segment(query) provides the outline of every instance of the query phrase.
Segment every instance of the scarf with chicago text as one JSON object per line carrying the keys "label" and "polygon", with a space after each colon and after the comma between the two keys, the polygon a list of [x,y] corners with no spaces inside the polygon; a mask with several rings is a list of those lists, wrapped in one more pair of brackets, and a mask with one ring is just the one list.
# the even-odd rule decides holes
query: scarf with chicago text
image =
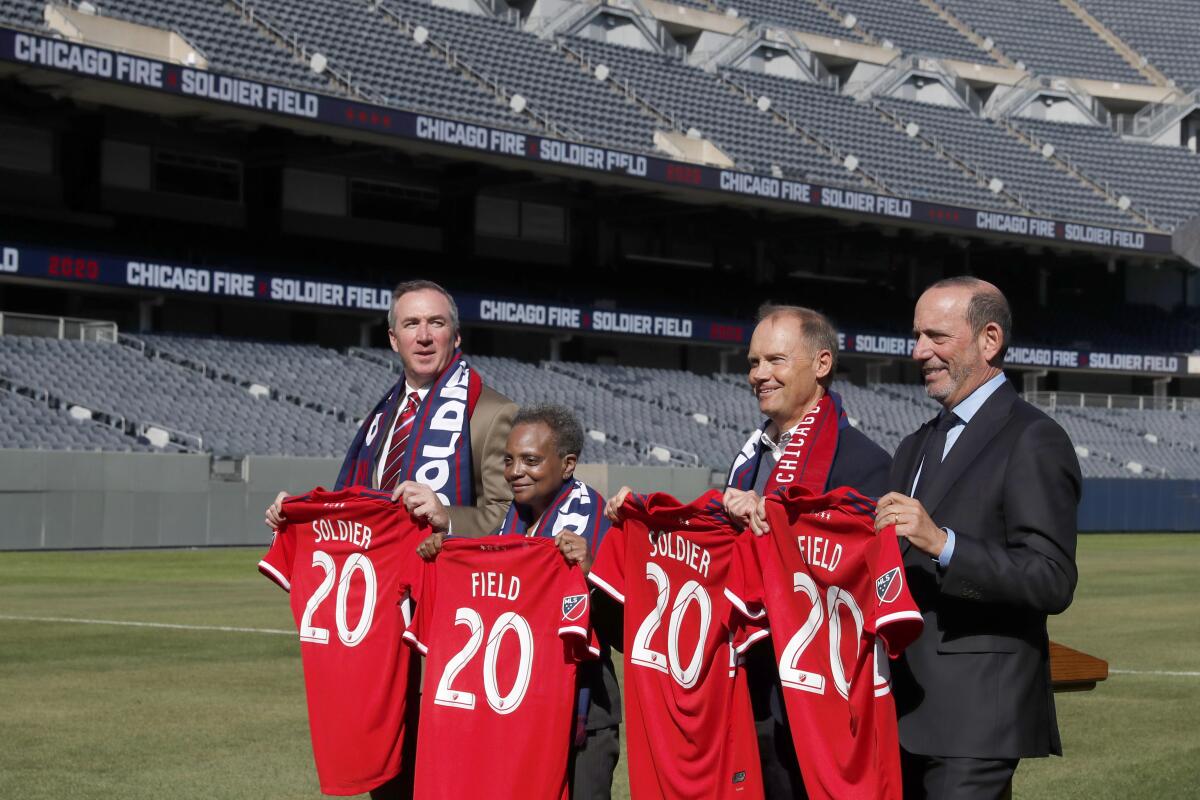
{"label": "scarf with chicago text", "polygon": [[604,502],[602,497],[593,489],[577,479],[571,478],[565,481],[552,502],[538,520],[532,518],[532,510],[527,506],[513,501],[497,533],[531,536],[555,536],[565,528],[569,528],[587,540],[590,549],[594,554],[610,525],[603,513]]}
{"label": "scarf with chicago text", "polygon": [[[444,505],[462,506],[474,504],[474,493],[469,422],[482,389],[482,379],[469,367],[460,350],[456,350],[449,364],[433,383],[428,393],[417,409],[401,464],[398,481],[412,480],[432,488]],[[341,467],[335,488],[372,485],[374,468],[381,449],[387,447],[390,432],[389,425],[405,401],[405,377],[399,380],[363,421]]]}
{"label": "scarf with chicago text", "polygon": [[[800,422],[786,445],[764,488],[763,495],[777,488],[798,485],[804,486],[815,494],[824,494],[837,447],[839,432],[849,424],[840,396],[833,392],[827,392]],[[767,447],[762,438],[771,420],[767,420],[753,432],[733,462],[727,480],[727,487],[748,491],[753,489]]]}

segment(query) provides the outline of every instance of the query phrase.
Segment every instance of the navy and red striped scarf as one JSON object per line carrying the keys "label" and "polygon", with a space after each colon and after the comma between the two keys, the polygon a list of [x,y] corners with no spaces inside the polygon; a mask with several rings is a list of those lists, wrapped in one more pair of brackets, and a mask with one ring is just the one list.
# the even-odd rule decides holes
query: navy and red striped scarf
{"label": "navy and red striped scarf", "polygon": [[[482,389],[482,380],[468,365],[460,350],[456,350],[449,364],[437,378],[417,410],[413,422],[412,433],[403,456],[398,481],[413,480],[432,488],[445,505],[468,506],[474,504],[474,492],[469,422]],[[389,437],[388,425],[406,398],[405,379],[403,376],[363,421],[341,467],[335,488],[372,485],[374,468],[381,448],[386,448]]]}

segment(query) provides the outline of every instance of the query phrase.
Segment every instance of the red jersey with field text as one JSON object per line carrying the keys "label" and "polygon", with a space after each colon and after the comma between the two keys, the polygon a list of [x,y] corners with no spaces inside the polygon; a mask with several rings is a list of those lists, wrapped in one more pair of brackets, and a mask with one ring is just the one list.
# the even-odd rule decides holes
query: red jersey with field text
{"label": "red jersey with field text", "polygon": [[353,796],[374,789],[401,772],[408,695],[411,652],[400,644],[409,608],[406,591],[420,565],[415,548],[431,532],[390,500],[390,494],[359,487],[331,492],[320,489],[283,501],[286,523],[275,535],[269,550],[258,565],[261,572],[290,593],[290,606],[299,629],[313,751],[322,793]]}
{"label": "red jersey with field text", "polygon": [[720,493],[713,491],[686,505],[665,494],[629,495],[621,509],[622,522],[607,533],[588,578],[592,583],[624,605],[624,674],[627,746],[631,796],[640,800],[699,798],[750,800],[764,795],[750,698],[739,656],[754,642],[769,635],[762,620],[760,579],[755,567],[750,534],[737,534],[724,514]]}
{"label": "red jersey with field text", "polygon": [[567,769],[575,698],[576,662],[600,655],[591,630],[588,589],[581,570],[566,563],[552,539],[503,535],[471,539],[447,538],[436,560],[425,564],[420,582],[412,588],[417,607],[404,639],[426,656],[414,796],[419,800],[497,797],[564,800],[568,797]]}
{"label": "red jersey with field text", "polygon": [[789,725],[810,799],[873,800],[902,797],[896,712],[890,686],[889,658],[895,658],[919,636],[924,622],[909,592],[894,527],[874,532],[875,503],[846,487],[818,496],[798,486],[769,493],[766,504],[769,533],[755,540]]}

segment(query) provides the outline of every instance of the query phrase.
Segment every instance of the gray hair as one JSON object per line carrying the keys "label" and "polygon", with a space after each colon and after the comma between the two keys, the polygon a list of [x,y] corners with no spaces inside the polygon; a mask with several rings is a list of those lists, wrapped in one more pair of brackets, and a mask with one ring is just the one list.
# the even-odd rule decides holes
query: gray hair
{"label": "gray hair", "polygon": [[557,454],[561,458],[571,455],[580,456],[584,445],[584,435],[582,426],[575,414],[568,408],[555,404],[536,404],[520,408],[513,421],[513,428],[523,424],[544,424],[550,429],[554,438]]}
{"label": "gray hair", "polygon": [[963,275],[944,278],[929,286],[927,290],[953,288],[965,288],[972,292],[966,312],[966,319],[971,328],[973,336],[977,337],[988,324],[995,324],[1001,329],[1002,339],[1000,348],[997,358],[999,363],[1003,363],[1011,339],[1012,325],[1012,316],[1009,304],[1003,293],[991,283],[975,277]]}
{"label": "gray hair", "polygon": [[779,316],[787,316],[797,320],[800,324],[802,338],[815,353],[827,349],[831,355],[831,365],[829,373],[821,382],[826,386],[831,383],[837,367],[839,349],[837,332],[830,319],[820,312],[810,308],[794,305],[764,303],[758,310],[756,322],[760,323],[766,320]]}
{"label": "gray hair", "polygon": [[457,306],[453,298],[447,290],[433,281],[418,279],[400,283],[394,289],[391,302],[388,309],[387,320],[389,330],[394,330],[396,322],[396,302],[404,295],[415,291],[428,290],[436,291],[444,296],[449,306],[452,334],[457,334],[459,330],[459,316]]}

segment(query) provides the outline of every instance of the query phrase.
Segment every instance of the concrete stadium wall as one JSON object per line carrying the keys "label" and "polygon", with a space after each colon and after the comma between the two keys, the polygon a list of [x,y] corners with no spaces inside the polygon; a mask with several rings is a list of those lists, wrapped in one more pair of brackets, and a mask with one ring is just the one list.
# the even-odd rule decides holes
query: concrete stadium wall
{"label": "concrete stadium wall", "polygon": [[[340,466],[340,459],[310,458],[250,457],[246,461],[243,481],[212,477],[212,461],[208,455],[42,451],[0,449],[0,550],[41,549],[161,547],[268,544],[269,534],[262,521],[264,511],[280,489],[298,493],[319,486],[332,486]],[[642,490],[667,491],[681,498],[693,498],[709,487],[709,470],[581,465],[578,476],[605,494],[626,484]]]}
{"label": "concrete stadium wall", "polygon": [[[263,512],[278,491],[301,492],[320,485],[331,486],[341,463],[338,459],[253,457],[247,459],[242,481],[212,476],[212,460],[205,455],[0,450],[0,550],[203,546],[267,544],[269,535],[262,522]],[[1088,479],[1078,520],[1080,531],[1200,531],[1200,481]],[[691,499],[710,487],[710,470],[581,464],[577,475],[606,496],[625,484],[642,491],[666,491],[682,499]]]}

